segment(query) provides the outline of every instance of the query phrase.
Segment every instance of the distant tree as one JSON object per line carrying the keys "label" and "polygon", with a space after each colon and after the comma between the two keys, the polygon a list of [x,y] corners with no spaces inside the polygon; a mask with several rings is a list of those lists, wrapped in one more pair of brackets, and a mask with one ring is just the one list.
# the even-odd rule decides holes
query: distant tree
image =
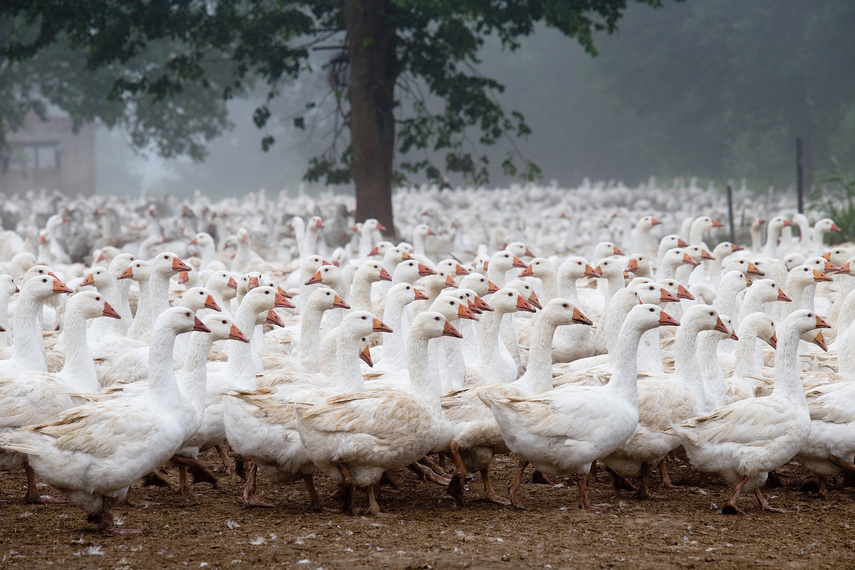
{"label": "distant tree", "polygon": [[648,161],[648,172],[679,171],[715,177],[746,176],[777,182],[795,180],[795,137],[804,141],[809,171],[830,169],[830,158],[836,155],[851,169],[855,163],[855,6],[849,0],[751,0],[708,0],[671,7],[653,18],[639,10],[629,10],[618,34],[601,43],[601,57],[587,67],[600,88],[623,108],[645,119],[647,131],[626,139],[629,152]]}
{"label": "distant tree", "polygon": [[[391,190],[397,176],[422,172],[438,181],[445,173],[458,174],[475,183],[486,182],[489,163],[480,150],[501,140],[530,134],[522,114],[504,109],[497,99],[504,86],[477,73],[478,52],[487,36],[496,35],[506,49],[516,49],[520,38],[532,33],[539,22],[559,30],[594,53],[593,36],[596,31],[613,32],[630,1],[659,7],[661,0],[345,0],[338,1],[158,0],[131,2],[119,0],[7,0],[0,4],[0,15],[10,26],[0,37],[0,60],[14,66],[40,56],[58,44],[85,55],[86,69],[106,72],[111,79],[108,100],[120,106],[111,116],[135,116],[137,101],[168,106],[162,117],[141,124],[133,141],[142,147],[154,140],[157,151],[195,153],[210,133],[226,127],[221,117],[206,126],[204,110],[189,106],[199,92],[215,92],[222,101],[246,92],[256,79],[268,85],[268,102],[276,98],[283,83],[312,71],[310,54],[317,49],[331,50],[326,67],[340,119],[329,151],[311,161],[306,177],[331,183],[354,182],[357,200],[357,220],[375,217],[393,232]],[[540,169],[512,148],[501,166],[507,174],[536,179]],[[262,129],[271,117],[269,105],[261,105],[254,114],[254,122]],[[180,111],[193,121],[173,122],[170,118]],[[295,128],[306,128],[303,114],[293,117]],[[216,78],[215,69],[227,62],[229,72]],[[176,109],[176,99],[188,95],[185,109]],[[274,141],[269,134],[261,140],[266,150]],[[91,116],[100,116],[100,109],[86,107]],[[396,152],[407,159],[395,164]],[[437,155],[445,162],[440,166],[433,163]]]}

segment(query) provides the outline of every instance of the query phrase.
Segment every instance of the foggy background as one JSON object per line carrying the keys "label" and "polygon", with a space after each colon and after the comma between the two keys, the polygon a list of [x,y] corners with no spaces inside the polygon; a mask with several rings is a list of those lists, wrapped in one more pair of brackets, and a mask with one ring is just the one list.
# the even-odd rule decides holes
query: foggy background
{"label": "foggy background", "polygon": [[[803,129],[813,152],[813,170],[828,170],[832,156],[851,166],[855,155],[855,43],[855,10],[846,1],[767,0],[747,3],[731,0],[666,4],[656,11],[645,6],[630,6],[615,35],[599,34],[594,40],[600,56],[591,57],[574,41],[548,28],[540,28],[515,51],[504,51],[494,40],[486,43],[479,72],[504,84],[507,90],[498,96],[507,110],[522,111],[534,134],[515,143],[521,153],[541,166],[545,180],[572,187],[587,178],[637,184],[653,175],[662,178],[698,176],[720,182],[747,177],[751,189],[765,190],[768,185],[787,186],[795,182],[795,128]],[[293,117],[302,113],[306,101],[319,101],[329,91],[322,71],[288,87],[271,106],[274,118],[263,132],[252,124],[252,113],[262,98],[231,101],[229,107],[234,129],[210,143],[207,161],[166,160],[132,151],[123,132],[100,129],[97,139],[97,192],[135,194],[143,187],[154,193],[187,194],[198,188],[215,197],[266,189],[314,187],[301,181],[308,160],[330,145],[328,118],[332,112],[321,107],[306,117],[306,131],[293,128]],[[498,166],[510,147],[505,145],[486,150],[493,166],[490,186],[508,184]],[[267,133],[276,137],[276,145],[263,153],[260,140]],[[794,126],[793,116],[809,115],[809,128]],[[330,55],[322,52],[317,55],[319,64]],[[801,97],[807,109],[795,107]]]}

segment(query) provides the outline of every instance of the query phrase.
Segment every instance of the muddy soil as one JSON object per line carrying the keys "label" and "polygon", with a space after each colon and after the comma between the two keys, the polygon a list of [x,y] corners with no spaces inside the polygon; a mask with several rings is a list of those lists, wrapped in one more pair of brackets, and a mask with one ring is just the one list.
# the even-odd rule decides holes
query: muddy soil
{"label": "muddy soil", "polygon": [[[218,490],[202,482],[184,497],[167,488],[135,486],[115,511],[124,528],[143,528],[143,534],[107,537],[96,533],[81,511],[69,505],[33,505],[24,503],[23,473],[0,474],[3,517],[0,526],[0,568],[143,568],[186,567],[190,568],[293,567],[300,569],[333,568],[567,568],[571,567],[646,568],[832,568],[852,567],[855,543],[853,532],[853,491],[833,488],[825,499],[799,490],[810,474],[793,464],[783,468],[782,487],[764,490],[772,505],[788,510],[782,514],[762,512],[751,494],[741,499],[744,516],[719,514],[730,492],[722,482],[702,479],[678,459],[670,468],[677,489],[663,489],[654,481],[650,500],[637,500],[625,491],[618,497],[603,474],[589,492],[597,513],[578,510],[576,488],[563,480],[553,486],[526,484],[521,494],[527,511],[483,502],[479,476],[469,482],[468,504],[461,509],[443,497],[443,489],[404,470],[395,474],[401,488],[400,495],[380,497],[383,514],[378,517],[305,513],[306,495],[302,485],[277,485],[260,478],[259,496],[275,504],[273,508],[246,507],[241,500],[241,481],[235,476],[222,475]],[[496,490],[504,490],[514,467],[511,458],[498,458],[495,471]],[[334,507],[332,483],[319,477],[318,488],[328,507]],[[177,488],[177,474],[170,470],[166,476]],[[213,456],[204,457],[218,471],[219,466]]]}

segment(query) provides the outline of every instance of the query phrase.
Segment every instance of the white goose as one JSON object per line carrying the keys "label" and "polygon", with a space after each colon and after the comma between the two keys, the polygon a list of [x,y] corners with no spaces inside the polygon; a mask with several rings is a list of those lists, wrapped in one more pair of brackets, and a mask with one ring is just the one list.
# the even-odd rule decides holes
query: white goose
{"label": "white goose", "polygon": [[374,496],[374,487],[385,471],[406,466],[420,459],[433,449],[440,438],[442,429],[439,386],[429,369],[427,340],[441,336],[459,336],[459,334],[441,314],[430,310],[416,315],[410,327],[407,350],[412,392],[389,390],[341,395],[317,402],[297,403],[298,430],[314,464],[330,477],[343,481],[351,497],[345,496],[346,507],[352,511],[352,492],[355,487],[368,488],[369,514],[379,514],[379,507]]}
{"label": "white goose", "polygon": [[776,381],[773,393],[768,397],[743,400],[717,408],[705,415],[691,419],[672,427],[686,451],[693,466],[699,470],[718,474],[734,486],[733,494],[721,512],[734,515],[742,512],[736,505],[742,491],[753,491],[763,511],[774,511],[760,491],[760,487],[766,480],[768,473],[786,463],[799,452],[810,434],[811,420],[798,370],[798,345],[801,334],[817,328],[828,328],[828,324],[814,313],[806,310],[799,310],[790,314],[778,328],[778,344],[775,360]]}
{"label": "white goose", "polygon": [[525,466],[529,463],[548,475],[577,474],[580,508],[592,509],[587,493],[586,477],[594,460],[607,455],[626,441],[638,424],[636,350],[643,331],[657,326],[677,323],[658,307],[651,305],[639,305],[630,312],[621,330],[619,345],[614,354],[617,360],[615,372],[610,382],[604,386],[566,385],[539,395],[524,397],[509,397],[499,392],[486,391],[480,394],[482,401],[491,408],[508,448],[522,459],[512,482],[511,497],[516,503],[516,490],[519,486]]}
{"label": "white goose", "polygon": [[0,434],[0,447],[27,455],[27,460],[39,476],[65,493],[71,502],[84,510],[97,522],[99,531],[108,534],[142,532],[135,529],[115,528],[111,506],[126,495],[130,485],[169,459],[182,443],[184,436],[184,410],[172,367],[172,346],[176,334],[193,330],[207,330],[189,309],[173,308],[165,311],[156,321],[152,336],[150,389],[139,398],[124,398],[87,404],[63,412],[56,421]]}
{"label": "white goose", "polygon": [[675,372],[671,375],[661,375],[643,379],[638,382],[638,425],[629,439],[606,456],[598,458],[621,478],[642,477],[637,496],[641,498],[649,498],[648,482],[650,470],[658,466],[664,486],[670,486],[670,481],[662,461],[667,453],[679,446],[679,440],[672,434],[664,433],[672,423],[690,418],[704,412],[707,408],[703,379],[698,363],[695,350],[696,341],[699,333],[706,330],[716,330],[730,334],[713,307],[698,304],[691,307],[684,313],[680,328],[675,336]]}

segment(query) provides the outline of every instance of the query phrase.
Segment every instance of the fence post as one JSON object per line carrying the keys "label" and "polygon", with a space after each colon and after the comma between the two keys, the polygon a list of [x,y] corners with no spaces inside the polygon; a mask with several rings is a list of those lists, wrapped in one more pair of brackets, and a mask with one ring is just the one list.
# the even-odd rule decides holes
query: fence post
{"label": "fence post", "polygon": [[797,177],[797,198],[798,212],[802,214],[804,213],[803,199],[804,189],[804,172],[802,160],[803,156],[802,147],[802,142],[801,137],[796,137],[796,155]]}
{"label": "fence post", "polygon": [[726,187],[727,193],[728,210],[730,229],[730,239],[731,243],[735,243],[735,229],[733,209],[733,199],[732,195],[733,193],[732,182],[729,180]]}

